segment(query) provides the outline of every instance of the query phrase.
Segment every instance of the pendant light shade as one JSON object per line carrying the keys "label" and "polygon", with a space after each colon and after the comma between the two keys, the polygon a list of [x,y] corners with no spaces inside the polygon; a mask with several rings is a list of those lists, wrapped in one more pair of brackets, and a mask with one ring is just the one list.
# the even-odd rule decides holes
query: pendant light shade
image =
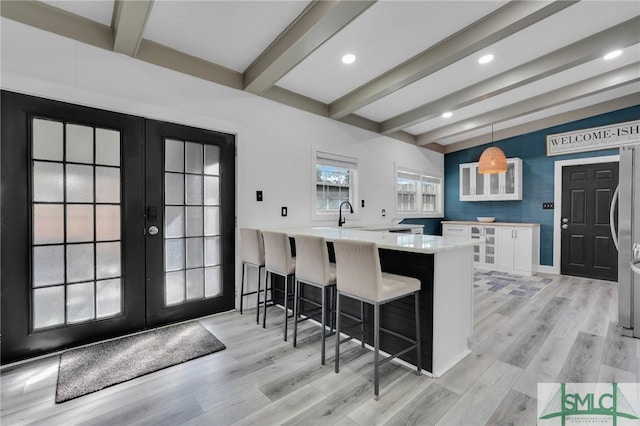
{"label": "pendant light shade", "polygon": [[478,173],[483,174],[493,174],[502,173],[507,171],[507,160],[503,151],[499,148],[493,146],[486,149],[482,154],[479,160]]}
{"label": "pendant light shade", "polygon": [[[482,153],[479,160],[478,173],[483,174],[495,174],[502,173],[507,171],[507,161],[506,156],[500,148],[493,146],[491,146]],[[494,142],[494,127],[492,123],[491,130],[491,141]]]}

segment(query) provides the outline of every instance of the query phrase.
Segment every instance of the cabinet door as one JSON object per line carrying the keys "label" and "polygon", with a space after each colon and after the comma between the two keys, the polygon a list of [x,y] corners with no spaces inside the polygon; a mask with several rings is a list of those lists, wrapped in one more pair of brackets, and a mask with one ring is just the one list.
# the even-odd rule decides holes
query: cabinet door
{"label": "cabinet door", "polygon": [[497,227],[489,226],[485,226],[484,228],[485,244],[482,263],[490,267],[496,265],[497,251],[497,246],[498,244],[496,232],[497,232]]}
{"label": "cabinet door", "polygon": [[469,227],[466,225],[458,225],[444,224],[443,227],[443,233],[442,231],[443,236],[456,236],[469,237]]}
{"label": "cabinet door", "polygon": [[514,261],[514,229],[511,227],[500,227],[498,230],[498,244],[500,249],[498,253],[498,267],[502,270],[512,270]]}
{"label": "cabinet door", "polygon": [[[482,245],[479,244],[474,246],[473,250],[474,260],[475,263],[482,263],[484,256],[484,249]],[[469,236],[473,239],[480,239],[483,235],[483,227],[481,226],[471,225],[469,228],[470,232]]]}
{"label": "cabinet door", "polygon": [[517,271],[522,271],[530,273],[532,272],[533,254],[532,252],[533,248],[532,240],[533,232],[531,228],[519,227],[513,228],[514,236],[513,265],[513,269]]}
{"label": "cabinet door", "polygon": [[495,198],[494,196],[500,195],[502,191],[501,190],[501,182],[504,178],[504,173],[500,173],[498,174],[493,174],[485,175],[488,176],[488,183],[487,194]]}
{"label": "cabinet door", "polygon": [[516,165],[512,162],[508,162],[507,169],[506,173],[500,175],[503,177],[502,188],[505,195],[516,195],[516,175],[515,171]]}
{"label": "cabinet door", "polygon": [[466,199],[474,194],[472,192],[472,169],[470,165],[460,165],[460,188],[459,192],[461,200]]}
{"label": "cabinet door", "polygon": [[479,168],[476,162],[472,167],[472,174],[474,178],[474,191],[475,199],[480,199],[486,195],[487,186],[486,183],[485,175],[479,173]]}

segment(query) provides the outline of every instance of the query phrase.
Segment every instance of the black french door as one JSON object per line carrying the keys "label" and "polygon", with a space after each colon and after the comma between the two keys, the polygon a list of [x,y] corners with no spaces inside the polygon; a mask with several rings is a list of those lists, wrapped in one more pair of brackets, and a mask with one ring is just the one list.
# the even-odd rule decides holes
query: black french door
{"label": "black french door", "polygon": [[[169,323],[227,310],[233,308],[234,198],[234,136],[151,121],[138,117],[2,91],[1,166],[2,189],[1,202],[1,250],[2,364]],[[165,207],[167,195],[161,169],[166,157],[157,136],[167,134],[163,129],[171,129],[171,137],[187,145],[192,159],[196,144],[202,148],[204,169],[205,145],[210,159],[208,171],[200,174],[201,180],[215,183],[218,198],[201,209],[217,209],[216,224],[209,217],[207,233],[202,220],[202,262],[196,253],[182,269],[184,297],[180,300],[175,259],[166,255],[165,233],[177,228],[166,224]],[[205,238],[216,239],[216,244],[210,244],[205,266]],[[159,228],[156,236],[146,232],[151,225]],[[190,175],[194,166],[192,160],[187,167]],[[201,271],[191,272],[201,263]],[[181,206],[186,213],[186,201]]]}

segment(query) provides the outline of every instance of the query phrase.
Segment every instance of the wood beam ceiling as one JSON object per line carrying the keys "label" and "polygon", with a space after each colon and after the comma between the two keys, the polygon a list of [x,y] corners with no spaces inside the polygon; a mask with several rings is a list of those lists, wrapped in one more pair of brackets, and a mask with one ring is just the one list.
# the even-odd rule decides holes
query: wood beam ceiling
{"label": "wood beam ceiling", "polygon": [[340,1],[313,1],[276,39],[244,72],[244,90],[258,95],[262,95],[300,62],[372,5],[376,1],[348,1],[342,0]]}
{"label": "wood beam ceiling", "polygon": [[332,118],[339,119],[377,100],[432,74],[481,49],[491,45],[574,4],[577,1],[555,1],[549,4],[545,2],[524,2],[518,1],[508,3],[504,6],[439,43],[426,50],[404,63],[394,68],[339,99],[329,104],[329,113]]}
{"label": "wood beam ceiling", "polygon": [[149,15],[151,11],[153,0],[142,0],[132,1],[116,0],[114,3],[114,11],[112,17],[112,26],[114,43],[113,48],[114,52],[122,53],[129,56],[135,57],[141,42]]}

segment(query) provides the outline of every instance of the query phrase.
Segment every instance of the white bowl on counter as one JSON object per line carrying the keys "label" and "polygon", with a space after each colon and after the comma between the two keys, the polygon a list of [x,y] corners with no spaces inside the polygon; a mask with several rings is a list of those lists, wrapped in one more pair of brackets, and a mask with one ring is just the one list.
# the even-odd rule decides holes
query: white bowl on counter
{"label": "white bowl on counter", "polygon": [[477,217],[478,222],[486,223],[490,223],[495,221],[495,217]]}

